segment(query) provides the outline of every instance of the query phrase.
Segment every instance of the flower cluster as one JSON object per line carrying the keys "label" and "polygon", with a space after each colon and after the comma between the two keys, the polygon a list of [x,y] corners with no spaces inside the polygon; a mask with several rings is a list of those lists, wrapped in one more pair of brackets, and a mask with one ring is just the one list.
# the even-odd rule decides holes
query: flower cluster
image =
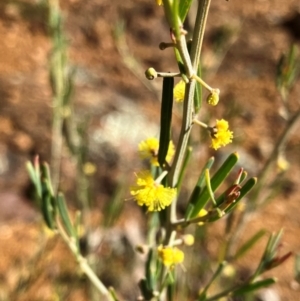
{"label": "flower cluster", "polygon": [[216,126],[212,128],[211,134],[212,140],[212,142],[211,147],[216,150],[222,146],[224,146],[232,142],[233,134],[233,132],[229,130],[229,126],[227,121],[223,119],[219,120],[216,120]]}
{"label": "flower cluster", "polygon": [[[150,159],[151,164],[155,166],[159,166],[159,164],[157,158],[159,146],[159,140],[153,137],[148,138],[148,139],[141,141],[138,147],[140,157],[143,159]],[[175,152],[175,148],[173,143],[174,142],[170,141],[166,159],[167,162],[170,163],[173,157]]]}
{"label": "flower cluster", "polygon": [[158,253],[159,257],[163,263],[166,267],[172,267],[176,264],[179,264],[183,262],[184,260],[184,254],[182,251],[175,247],[168,246],[164,246],[164,248],[162,245],[158,247]]}
{"label": "flower cluster", "polygon": [[130,192],[137,202],[140,207],[144,205],[148,207],[148,211],[160,211],[171,204],[176,195],[176,188],[164,187],[162,184],[155,182],[150,172],[146,170],[147,171],[142,171],[136,174],[137,179],[136,181],[136,185],[131,187]]}

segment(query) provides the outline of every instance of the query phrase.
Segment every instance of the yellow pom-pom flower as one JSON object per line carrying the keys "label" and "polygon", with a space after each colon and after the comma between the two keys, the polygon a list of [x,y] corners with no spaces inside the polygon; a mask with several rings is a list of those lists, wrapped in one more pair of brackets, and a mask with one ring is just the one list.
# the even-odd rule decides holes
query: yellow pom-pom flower
{"label": "yellow pom-pom flower", "polygon": [[182,102],[184,99],[185,93],[185,89],[186,85],[184,81],[182,80],[180,80],[175,86],[173,90],[173,93],[174,97],[177,102]]}
{"label": "yellow pom-pom flower", "polygon": [[158,165],[157,159],[157,155],[159,147],[159,143],[158,139],[157,139],[153,137],[149,138],[140,142],[138,146],[138,148],[139,154],[142,159],[151,159],[151,163],[154,165]]}
{"label": "yellow pom-pom flower", "polygon": [[183,262],[184,260],[184,254],[182,251],[175,247],[167,246],[163,247],[162,245],[158,247],[158,254],[163,263],[166,267],[171,267],[175,265],[175,264],[179,264]]}
{"label": "yellow pom-pom flower", "polygon": [[211,147],[216,150],[221,147],[226,145],[232,142],[233,136],[233,132],[229,130],[229,126],[227,121],[223,119],[219,120],[216,120],[216,125],[213,129],[212,134],[212,142]]}
{"label": "yellow pom-pom flower", "polygon": [[162,0],[155,0],[157,5],[162,6],[160,5],[164,5],[163,4]]}
{"label": "yellow pom-pom flower", "polygon": [[171,204],[176,195],[176,188],[165,187],[158,183],[156,183],[151,174],[150,171],[142,171],[136,174],[137,178],[136,182],[136,186],[132,186],[130,189],[130,192],[137,202],[140,207],[144,205],[148,207],[148,211],[160,211]]}
{"label": "yellow pom-pom flower", "polygon": [[[139,154],[142,159],[150,159],[151,164],[155,166],[159,166],[159,164],[157,158],[159,146],[159,140],[153,137],[151,137],[147,139],[140,142],[138,148]],[[166,159],[167,162],[170,163],[173,157],[175,152],[175,148],[173,143],[174,142],[170,141]]]}

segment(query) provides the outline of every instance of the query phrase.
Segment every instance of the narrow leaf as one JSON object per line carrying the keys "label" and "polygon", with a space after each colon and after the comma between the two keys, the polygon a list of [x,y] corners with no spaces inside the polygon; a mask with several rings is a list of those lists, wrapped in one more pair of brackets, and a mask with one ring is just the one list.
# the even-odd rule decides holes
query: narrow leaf
{"label": "narrow leaf", "polygon": [[153,290],[154,282],[154,278],[152,270],[153,251],[153,249],[150,249],[148,253],[148,255],[145,267],[146,271],[145,272],[146,278],[146,282],[148,290],[152,291]]}
{"label": "narrow leaf", "polygon": [[76,237],[76,232],[73,227],[69,216],[68,210],[64,196],[62,193],[59,193],[56,200],[57,200],[57,204],[59,213],[63,224],[68,235],[74,237]]}
{"label": "narrow leaf", "polygon": [[[205,181],[205,170],[210,169],[212,166],[214,162],[214,157],[211,157],[207,162],[201,172],[196,185],[190,197],[188,204],[188,206],[185,213],[185,219],[189,219],[201,192],[203,188]],[[199,211],[203,208],[202,206]]]}
{"label": "narrow leaf", "polygon": [[26,163],[26,168],[29,175],[30,179],[32,182],[35,188],[38,198],[41,199],[42,197],[42,193],[40,177],[37,174],[35,169],[30,161],[29,161],[27,162]]}
{"label": "narrow leaf", "polygon": [[43,193],[41,203],[41,208],[43,217],[45,222],[49,229],[53,230],[54,228],[55,230],[55,220],[54,209],[52,205],[52,197],[51,195],[45,186],[47,185],[44,183],[42,183],[43,189]]}
{"label": "narrow leaf", "polygon": [[144,279],[141,279],[138,284],[142,294],[144,298],[144,300],[151,300],[153,297],[153,292],[152,290],[148,288],[147,283],[148,282]]}
{"label": "narrow leaf", "polygon": [[173,97],[174,77],[165,77],[163,80],[163,87],[162,96],[161,109],[160,132],[159,148],[158,155],[158,161],[161,167],[164,167],[168,150],[170,141],[171,125],[172,117]]}
{"label": "narrow leaf", "polygon": [[180,1],[179,2],[179,15],[182,22],[186,21],[185,20],[191,5],[193,1],[194,0],[182,0]]}
{"label": "narrow leaf", "polygon": [[181,187],[182,183],[185,173],[187,167],[189,162],[190,162],[192,151],[192,147],[187,147],[186,153],[182,165],[178,181],[177,186],[177,193],[179,194]]}
{"label": "narrow leaf", "polygon": [[26,164],[26,168],[30,178],[34,185],[35,185],[37,181],[36,176],[35,170],[31,162],[29,161],[27,161]]}
{"label": "narrow leaf", "polygon": [[234,257],[237,259],[244,255],[265,235],[266,231],[262,229],[262,230],[259,231],[243,244],[236,253]]}
{"label": "narrow leaf", "polygon": [[209,281],[202,292],[201,292],[199,296],[198,301],[202,300],[204,301],[207,299],[203,297],[206,296],[208,291],[210,287],[221,273],[226,265],[227,265],[227,262],[225,261],[221,261],[223,262],[220,262],[217,269],[214,273]]}
{"label": "narrow leaf", "polygon": [[80,240],[81,232],[80,234],[81,230],[80,232],[81,225],[82,215],[80,211],[76,211],[74,225],[74,231],[76,235],[76,238],[78,250],[80,250]]}
{"label": "narrow leaf", "polygon": [[105,205],[104,209],[103,224],[107,228],[111,227],[118,218],[119,217],[124,206],[124,202],[122,199],[124,191],[125,186],[124,185],[124,181],[120,181],[112,196]]}
{"label": "narrow leaf", "polygon": [[248,173],[245,171],[243,171],[241,175],[240,180],[238,184],[242,184],[247,177]]}
{"label": "narrow leaf", "polygon": [[[194,102],[194,107],[195,113],[196,115],[199,111],[202,105],[202,86],[197,80],[195,87]],[[201,78],[202,76],[201,64],[199,64],[197,72],[197,76]]]}
{"label": "narrow leaf", "polygon": [[184,65],[183,61],[177,48],[174,48],[176,60],[178,65],[179,70],[181,74],[182,78],[183,79],[185,83],[189,82],[189,80],[187,76],[185,74],[186,71]]}
{"label": "narrow leaf", "polygon": [[43,179],[45,179],[45,183],[47,184],[47,188],[49,192],[53,197],[54,195],[53,186],[52,186],[50,170],[49,166],[46,162],[41,165],[41,174]]}
{"label": "narrow leaf", "polygon": [[[226,178],[230,172],[236,164],[238,160],[238,154],[236,153],[232,153],[218,170],[215,174],[211,180],[211,187],[213,192],[217,191],[216,190]],[[208,201],[210,197],[209,191],[208,190],[205,186],[200,195],[197,199],[193,210],[191,214],[191,218],[192,218],[196,217],[200,210],[205,206]]]}
{"label": "narrow leaf", "polygon": [[174,301],[175,299],[175,288],[176,290],[175,283],[175,272],[174,270],[171,272],[169,272],[169,276],[172,272],[173,280],[173,282],[169,283],[169,284],[167,288],[167,301]]}
{"label": "narrow leaf", "polygon": [[278,281],[274,278],[269,278],[264,280],[263,280],[252,283],[247,284],[237,289],[233,292],[233,296],[238,296],[246,294],[269,286],[277,282]]}

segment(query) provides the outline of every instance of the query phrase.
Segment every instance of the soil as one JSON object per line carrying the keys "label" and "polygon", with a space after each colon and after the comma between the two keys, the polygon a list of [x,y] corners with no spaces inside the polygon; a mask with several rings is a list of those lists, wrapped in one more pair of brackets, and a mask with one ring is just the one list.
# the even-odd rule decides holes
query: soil
{"label": "soil", "polygon": [[[90,216],[92,260],[101,259],[98,269],[105,283],[114,285],[124,299],[133,300],[138,294],[137,282],[143,273],[142,260],[133,259],[135,245],[144,242],[144,216],[131,200],[124,203],[124,211],[111,229],[95,230],[105,218],[104,209],[117,187],[129,185],[133,179],[133,173],[142,165],[135,159],[138,142],[150,135],[158,135],[161,80],[147,81],[143,72],[150,66],[159,71],[177,71],[172,49],[158,50],[158,44],[170,39],[162,8],[155,5],[155,1],[149,0],[111,2],[107,0],[62,0],[61,5],[64,16],[70,63],[76,68],[73,100],[76,118],[83,120],[89,116],[86,131],[88,146],[87,159],[97,165],[97,171],[91,178],[94,209]],[[37,153],[42,160],[51,161],[52,94],[49,82],[48,68],[51,45],[47,29],[46,12],[33,0],[1,0],[0,7],[0,205],[0,300],[92,300],[88,281],[82,276],[68,250],[58,237],[54,236],[43,226],[40,214],[30,195],[30,183],[24,164]],[[219,163],[231,152],[238,151],[242,164],[252,177],[258,174],[286,124],[283,104],[275,84],[276,65],[282,53],[286,53],[293,42],[300,49],[299,0],[274,0],[234,1],[212,0],[203,49],[202,62],[205,80],[221,90],[221,101],[217,108],[211,109],[204,103],[200,118],[211,123],[216,119],[226,118],[235,132],[234,143],[220,151],[209,149],[197,132],[193,133],[195,166],[200,166],[212,154]],[[298,125],[288,138],[285,154],[290,166],[283,178],[284,190],[251,218],[242,237],[244,241],[263,227],[269,233],[284,229],[282,253],[290,251],[297,255],[300,249],[300,220],[299,213],[300,173],[300,138]],[[271,291],[276,296],[261,300],[298,301],[300,294],[300,286],[294,279],[294,256],[269,273],[279,279]],[[64,147],[60,189],[65,192],[73,211],[78,208],[73,191],[75,186],[75,163],[68,150]],[[220,241],[224,240],[224,223],[218,222],[210,228],[207,251],[217,257]],[[240,270],[253,270],[260,258],[266,239],[237,264]],[[287,106],[291,115],[299,109],[300,84],[298,80],[291,91]],[[186,193],[192,189],[199,170],[192,167],[185,189]],[[101,263],[105,262],[119,273],[122,281],[114,279],[116,273],[107,270]],[[174,116],[174,124],[179,125],[181,109],[177,106]],[[179,126],[174,126],[174,142],[178,136]],[[187,27],[194,23],[192,12]],[[123,191],[122,199],[128,198],[129,192]],[[270,177],[277,173],[275,166]],[[126,245],[120,250],[120,241]]]}

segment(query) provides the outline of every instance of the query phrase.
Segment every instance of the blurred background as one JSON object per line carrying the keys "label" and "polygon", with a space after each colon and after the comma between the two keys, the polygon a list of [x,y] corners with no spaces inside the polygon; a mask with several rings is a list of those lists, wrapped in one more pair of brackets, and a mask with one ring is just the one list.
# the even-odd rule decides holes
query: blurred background
{"label": "blurred background", "polygon": [[[84,211],[84,224],[82,246],[83,253],[87,246],[97,270],[104,282],[115,287],[126,300],[133,300],[138,294],[137,282],[143,275],[143,257],[134,252],[135,245],[145,242],[145,216],[130,198],[128,187],[134,179],[134,172],[143,165],[137,158],[137,145],[142,139],[159,134],[161,79],[149,82],[144,76],[145,69],[152,67],[159,71],[178,71],[172,49],[158,50],[159,43],[170,39],[162,8],[155,5],[155,1],[60,0],[69,67],[73,75],[73,114],[75,122],[80,125],[80,135],[84,151],[84,182],[76,177],[77,163],[67,146],[62,146],[60,189],[65,193],[72,212],[79,208]],[[1,0],[0,5],[0,266],[0,300],[93,300],[90,285],[77,269],[75,261],[59,238],[51,236],[45,228],[33,197],[31,186],[24,164],[38,154],[41,160],[51,163],[51,150],[56,142],[52,126],[53,95],[49,73],[53,41],[49,32],[48,11],[40,0]],[[193,160],[179,205],[179,210],[193,187],[203,163],[212,154],[221,163],[230,152],[237,151],[240,155],[241,164],[251,176],[257,175],[269,156],[275,143],[285,127],[287,117],[300,109],[300,85],[298,80],[290,92],[288,101],[284,102],[276,86],[276,69],[281,55],[288,52],[292,44],[300,48],[300,6],[298,0],[266,0],[238,1],[212,0],[201,60],[205,80],[212,86],[221,89],[220,104],[212,109],[204,105],[199,118],[213,125],[216,119],[228,119],[235,134],[234,143],[218,152],[208,148],[208,138],[204,132],[196,131],[192,134]],[[243,238],[249,237],[262,227],[270,232],[284,228],[283,250],[297,253],[300,249],[299,187],[300,183],[300,138],[298,127],[290,134],[285,150],[285,158],[290,166],[282,179],[279,193],[250,219]],[[290,259],[283,265],[270,273],[280,280],[261,300],[299,300],[300,286],[294,279],[294,260]],[[224,237],[224,223],[218,222],[208,229],[209,240],[197,250],[216,259],[220,242]],[[264,241],[238,263],[239,276],[246,274],[253,262],[259,262]],[[177,105],[174,115],[173,140],[175,144],[179,134],[181,107]],[[77,191],[85,192],[89,210],[81,201]],[[186,30],[192,29],[194,17],[192,12],[186,24]],[[117,200],[117,207],[110,208],[111,200]],[[108,219],[110,210],[115,210],[116,216]]]}

